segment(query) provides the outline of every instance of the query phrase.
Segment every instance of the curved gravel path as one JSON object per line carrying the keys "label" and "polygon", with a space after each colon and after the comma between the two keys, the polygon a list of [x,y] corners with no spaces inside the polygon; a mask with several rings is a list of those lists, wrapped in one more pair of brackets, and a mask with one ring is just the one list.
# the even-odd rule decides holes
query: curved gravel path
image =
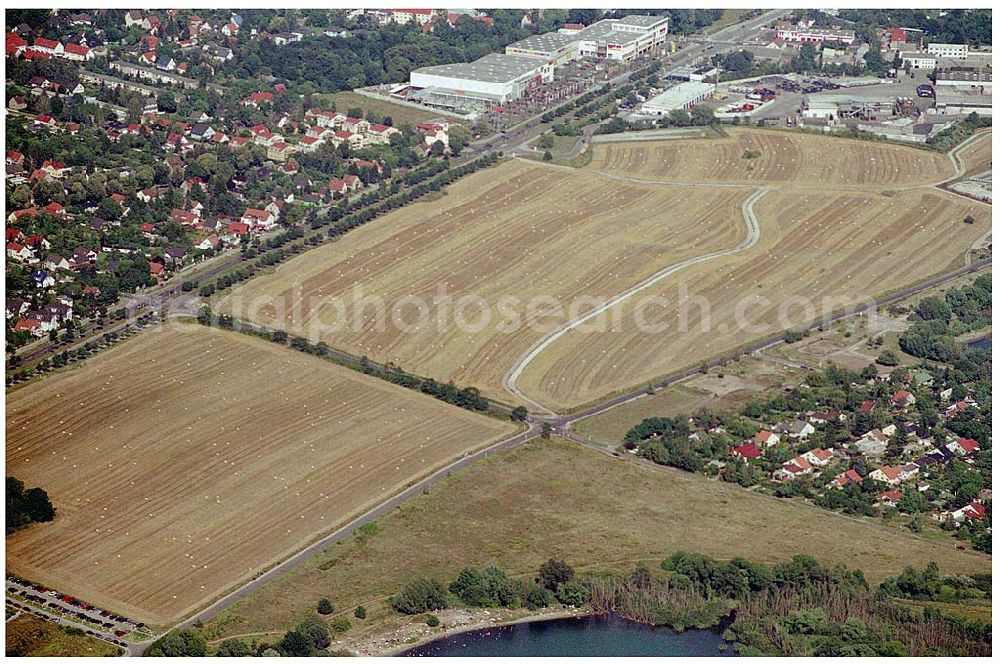
{"label": "curved gravel path", "polygon": [[747,236],[739,245],[684,260],[666,267],[626,290],[619,293],[596,308],[585,314],[572,319],[556,330],[537,341],[529,350],[524,353],[506,375],[503,381],[504,388],[510,393],[536,409],[548,415],[556,415],[550,409],[525,395],[516,385],[517,380],[526,368],[539,354],[569,331],[590,320],[634,295],[653,286],[668,277],[688,267],[745,250],[755,245],[760,239],[760,227],[753,211],[753,204],[771,189],[761,186],[742,203],[742,214],[747,230]]}

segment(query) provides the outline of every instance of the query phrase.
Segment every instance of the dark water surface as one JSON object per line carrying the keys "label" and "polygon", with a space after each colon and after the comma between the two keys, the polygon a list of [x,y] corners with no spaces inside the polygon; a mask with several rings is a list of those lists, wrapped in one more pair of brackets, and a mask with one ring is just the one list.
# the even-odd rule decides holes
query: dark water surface
{"label": "dark water surface", "polygon": [[603,615],[530,622],[475,630],[440,639],[404,652],[401,656],[454,656],[477,657],[554,656],[721,656],[734,656],[731,647],[722,652],[719,647],[724,644],[720,632],[708,630],[695,630],[677,633],[668,628],[648,626],[624,620],[615,615]]}
{"label": "dark water surface", "polygon": [[992,340],[991,336],[973,342],[968,345],[969,347],[974,348],[984,349],[991,350],[992,346]]}

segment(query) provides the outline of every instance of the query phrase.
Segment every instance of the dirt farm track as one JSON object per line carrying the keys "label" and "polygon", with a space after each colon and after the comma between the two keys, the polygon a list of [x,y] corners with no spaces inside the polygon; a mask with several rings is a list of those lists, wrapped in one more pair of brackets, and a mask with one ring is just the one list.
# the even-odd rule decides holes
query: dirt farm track
{"label": "dirt farm track", "polygon": [[512,433],[513,425],[474,414],[263,340],[190,325],[184,330],[153,330],[62,374],[7,393],[6,472],[47,490],[58,510],[54,523],[38,525],[6,538],[7,570],[152,625],[164,626],[178,621],[238,582],[270,568],[279,560],[445,463]]}
{"label": "dirt farm track", "polygon": [[[724,138],[595,144],[592,162],[581,170],[514,159],[461,180],[439,198],[414,204],[369,223],[335,243],[308,252],[233,290],[215,303],[218,309],[439,379],[477,387],[488,396],[545,410],[565,411],[690,366],[756,339],[810,322],[827,296],[841,307],[899,289],[959,265],[971,244],[989,228],[992,208],[935,187],[956,175],[949,156],[900,145],[775,131],[729,128]],[[353,288],[391,304],[416,296],[427,303],[442,284],[453,297],[480,297],[495,315],[505,298],[552,297],[563,309],[541,320],[545,325],[501,330],[502,317],[471,333],[454,325],[378,326],[375,311],[364,310],[362,326],[354,326],[329,302],[349,300]],[[573,321],[615,300],[622,324],[613,330],[607,316],[587,330]],[[681,330],[681,310],[696,302],[708,303],[708,330],[699,318]],[[963,149],[978,165],[990,159],[988,135]],[[751,316],[735,321],[734,310],[745,295],[767,302],[743,303]],[[657,330],[638,330],[636,313]],[[672,265],[682,266],[675,273],[659,276]],[[962,223],[969,214],[977,223]]]}
{"label": "dirt farm track", "polygon": [[[503,330],[502,298],[516,298],[508,309],[526,322],[531,297],[547,297],[566,304],[583,295],[582,312],[641,281],[665,264],[736,245],[747,236],[739,205],[754,189],[734,186],[693,197],[687,188],[610,182],[597,175],[511,161],[460,180],[441,199],[409,205],[348,234],[342,240],[305,253],[269,273],[233,289],[214,306],[220,310],[381,361],[393,362],[422,375],[478,387],[488,396],[511,402],[512,398],[501,386],[505,372],[538,337],[566,319],[538,310],[537,325]],[[422,325],[410,318],[416,307],[399,306],[400,327],[387,312],[380,323],[374,307],[348,311],[342,320],[332,302],[352,302],[355,287],[392,305],[414,297],[430,303],[442,287],[456,299],[474,295],[490,305],[488,325],[475,329],[480,320],[475,307],[468,308],[469,327],[464,329],[449,318],[439,327],[435,315]],[[356,327],[354,313],[363,314],[363,325]]]}

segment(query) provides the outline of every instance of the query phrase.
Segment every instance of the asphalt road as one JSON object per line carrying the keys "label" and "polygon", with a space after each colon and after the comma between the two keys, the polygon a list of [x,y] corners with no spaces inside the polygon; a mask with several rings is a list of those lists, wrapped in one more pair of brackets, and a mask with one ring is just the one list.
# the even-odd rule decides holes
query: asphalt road
{"label": "asphalt road", "polygon": [[[180,623],[176,627],[189,627],[200,621],[205,621],[215,616],[233,603],[246,596],[335,543],[349,537],[360,527],[386,514],[407,500],[454,473],[492,454],[513,448],[541,434],[541,425],[533,422],[527,429],[481,450],[467,455],[438,470],[394,496],[382,502],[339,529],[327,535],[283,562],[216,601],[208,607]],[[152,641],[134,645],[139,653]]]}

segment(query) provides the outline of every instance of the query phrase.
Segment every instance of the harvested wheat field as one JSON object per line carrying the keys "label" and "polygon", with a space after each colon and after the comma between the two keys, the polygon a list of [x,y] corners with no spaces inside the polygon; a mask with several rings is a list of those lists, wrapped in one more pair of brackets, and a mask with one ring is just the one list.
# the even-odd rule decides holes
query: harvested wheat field
{"label": "harvested wheat field", "polygon": [[58,512],[55,522],[33,526],[6,538],[7,569],[153,626],[173,623],[238,583],[273,566],[276,562],[450,460],[495,441],[513,430],[512,425],[477,415],[257,338],[194,326],[150,331],[67,372],[13,391],[7,395],[6,450],[7,473],[47,490]]}
{"label": "harvested wheat field", "polygon": [[[624,184],[578,171],[510,161],[462,179],[437,200],[413,204],[356,229],[337,242],[312,250],[233,290],[213,305],[219,310],[383,362],[392,362],[418,374],[478,387],[488,396],[515,401],[502,387],[503,375],[531,345],[555,327],[679,260],[739,245],[748,234],[739,209],[752,190],[740,187],[719,190]],[[382,326],[374,304],[338,311],[336,301],[350,304],[355,287],[387,303]],[[452,306],[442,301],[420,323],[418,302],[430,305],[443,288],[452,298]],[[531,298],[552,298],[563,310],[552,315],[548,301],[537,301],[533,326],[506,324],[527,322]],[[457,307],[463,296],[479,299]]]}
{"label": "harvested wheat field", "polygon": [[[877,193],[827,193],[795,190],[767,192],[753,207],[760,226],[760,242],[746,250],[685,269],[628,300],[620,333],[594,333],[572,330],[552,343],[526,367],[517,384],[521,391],[548,406],[562,408],[585,403],[718,356],[755,339],[803,325],[822,315],[825,302],[832,311],[899,289],[959,265],[966,248],[984,231],[981,225],[962,223],[966,215],[988,220],[990,207],[930,187],[885,196]],[[666,303],[641,310],[650,327],[641,331],[633,316],[646,296],[665,296]],[[679,329],[686,319],[687,331]]]}
{"label": "harvested wheat field", "polygon": [[[777,131],[727,128],[728,137],[708,140],[694,139],[593,144],[593,157],[586,170],[596,171],[656,181],[684,183],[731,183],[817,186],[825,189],[846,188],[879,189],[937,183],[955,175],[946,155],[891,144]],[[759,156],[746,158],[755,151]]]}
{"label": "harvested wheat field", "polygon": [[979,133],[977,139],[957,152],[965,167],[965,176],[974,176],[992,168],[992,133],[990,129]]}

